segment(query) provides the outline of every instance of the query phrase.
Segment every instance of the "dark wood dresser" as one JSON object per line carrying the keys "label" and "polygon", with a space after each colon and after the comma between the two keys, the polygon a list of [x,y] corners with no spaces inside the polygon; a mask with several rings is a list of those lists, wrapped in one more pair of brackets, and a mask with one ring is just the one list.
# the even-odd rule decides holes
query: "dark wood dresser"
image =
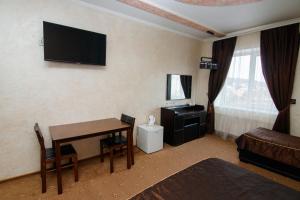
{"label": "dark wood dresser", "polygon": [[182,106],[164,107],[161,108],[161,124],[164,128],[164,142],[165,142],[173,146],[176,146],[192,140],[201,137],[205,135],[206,129],[206,111],[204,110],[204,106],[200,105],[196,105],[192,106],[188,105],[180,105]]}

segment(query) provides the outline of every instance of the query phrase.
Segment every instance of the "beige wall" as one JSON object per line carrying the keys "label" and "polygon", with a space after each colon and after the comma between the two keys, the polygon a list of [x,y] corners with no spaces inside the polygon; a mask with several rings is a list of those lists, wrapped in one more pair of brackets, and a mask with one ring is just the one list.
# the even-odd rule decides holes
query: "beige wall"
{"label": "beige wall", "polygon": [[[210,70],[204,69],[199,69],[197,73],[198,74],[197,87],[198,87],[196,95],[196,103],[204,106],[207,107],[208,99],[207,93],[208,91],[208,82],[209,78]],[[200,47],[200,57],[211,57],[212,55],[212,42],[208,42],[202,41]]]}
{"label": "beige wall", "polygon": [[[295,77],[294,88],[292,98],[298,99],[297,100],[297,104],[295,105],[291,105],[291,134],[300,137],[300,108],[299,104],[300,98],[300,51],[299,53],[298,60]],[[207,84],[208,83],[204,84],[203,80],[208,80],[209,74],[208,72],[203,72],[203,70],[199,70],[198,73],[198,94],[206,94],[207,92]],[[243,46],[251,47],[252,45],[257,46],[257,43],[255,39],[259,33],[252,33],[252,34],[241,36],[242,38],[243,36],[243,44],[240,44],[241,48]],[[212,52],[212,42],[206,41],[208,42],[202,42],[200,53],[201,56],[210,56]],[[205,102],[207,102],[207,98],[204,98],[204,96],[201,95],[197,96],[197,102],[198,102],[205,105]]]}
{"label": "beige wall", "polygon": [[[196,89],[198,72],[200,42],[183,36],[121,17],[87,6],[80,2],[68,0],[61,1],[57,0],[25,0],[21,1],[13,0],[2,0],[0,4],[0,56],[0,170],[0,180],[36,171],[39,169],[39,146],[33,130],[33,122],[39,122],[45,138],[47,147],[51,145],[48,129],[49,125],[68,123],[112,117],[119,117],[122,112],[135,116],[137,125],[146,122],[148,114],[154,114],[159,122],[160,107],[165,105],[166,73],[187,74],[193,75],[193,83],[192,100],[187,102],[195,102]],[[43,47],[39,44],[42,37],[42,20],[107,34],[107,66],[103,67],[47,62],[43,61]],[[99,152],[98,139],[89,139],[74,143],[80,158],[92,156]],[[203,73],[203,80],[207,78]],[[184,101],[174,103],[186,103]],[[199,86],[205,88],[204,84]]]}
{"label": "beige wall", "polygon": [[[71,0],[60,1],[56,0],[47,1],[33,0],[28,1],[2,0],[0,6],[0,56],[0,163],[0,180],[36,171],[39,167],[39,146],[35,135],[32,130],[34,122],[39,122],[46,141],[46,145],[50,146],[51,141],[48,130],[49,125],[60,124],[112,117],[119,117],[122,112],[135,116],[137,125],[146,122],[148,114],[154,114],[159,122],[160,118],[159,107],[167,105],[189,103],[195,103],[207,105],[207,93],[209,70],[198,69],[200,56],[211,56],[212,48],[212,42],[202,42],[122,17],[114,15],[79,2]],[[39,44],[42,37],[42,20],[107,34],[107,66],[105,67],[47,62],[43,61],[43,47]],[[165,102],[166,73],[185,74],[193,75],[192,101],[181,101]],[[81,158],[89,157],[98,154],[98,138],[73,143]],[[297,104],[291,106],[291,118],[292,134],[300,136],[300,108]],[[298,60],[294,89],[293,98],[300,99],[300,64]]]}

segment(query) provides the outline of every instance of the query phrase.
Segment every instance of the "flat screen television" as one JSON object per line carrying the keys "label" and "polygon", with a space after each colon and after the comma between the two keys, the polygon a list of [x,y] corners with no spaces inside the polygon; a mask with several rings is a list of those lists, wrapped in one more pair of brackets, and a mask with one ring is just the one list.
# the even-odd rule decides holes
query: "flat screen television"
{"label": "flat screen television", "polygon": [[191,98],[192,84],[192,76],[190,75],[183,75],[171,74],[167,74],[167,92],[166,99],[168,100],[172,100],[189,99]]}
{"label": "flat screen television", "polygon": [[53,61],[84,64],[99,65],[106,66],[106,35],[89,31],[79,29],[43,21],[44,49],[44,60],[49,61]]}

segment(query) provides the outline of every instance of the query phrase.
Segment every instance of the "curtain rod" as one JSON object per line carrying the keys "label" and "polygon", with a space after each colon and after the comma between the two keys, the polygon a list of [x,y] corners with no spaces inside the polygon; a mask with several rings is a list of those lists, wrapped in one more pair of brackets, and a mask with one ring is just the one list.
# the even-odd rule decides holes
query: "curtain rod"
{"label": "curtain rod", "polygon": [[232,37],[240,36],[245,35],[252,33],[259,32],[265,30],[274,28],[288,25],[296,23],[300,23],[300,18],[294,18],[296,19],[287,20],[279,22],[269,24],[247,29],[230,33],[225,36],[226,37],[218,38],[213,38],[202,40],[205,42],[209,41],[211,42],[220,40],[225,39]]}

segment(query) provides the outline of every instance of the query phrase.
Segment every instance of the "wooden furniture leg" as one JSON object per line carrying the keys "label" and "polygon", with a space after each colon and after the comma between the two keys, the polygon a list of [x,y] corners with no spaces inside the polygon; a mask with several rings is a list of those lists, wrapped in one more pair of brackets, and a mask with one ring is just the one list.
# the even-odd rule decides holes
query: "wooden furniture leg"
{"label": "wooden furniture leg", "polygon": [[113,155],[114,157],[113,153],[114,155],[113,151],[114,152],[113,150],[115,149],[111,148],[109,149],[110,153],[110,173],[113,173],[114,171],[113,160]]}
{"label": "wooden furniture leg", "polygon": [[131,152],[130,150],[131,154],[131,164],[134,165],[134,155],[133,140],[133,129],[131,129],[131,131],[130,136],[131,136],[130,140],[131,146],[130,144],[131,148]]}
{"label": "wooden furniture leg", "polygon": [[119,150],[119,151],[121,155],[122,157],[123,155],[123,150],[122,145]]}
{"label": "wooden furniture leg", "polygon": [[103,144],[100,140],[100,158],[101,162],[104,162],[104,155],[103,148]]}
{"label": "wooden furniture leg", "polygon": [[45,193],[46,191],[46,165],[45,161],[41,161],[41,170],[40,174],[41,172],[42,186],[42,193]]}
{"label": "wooden furniture leg", "polygon": [[[52,147],[55,151],[55,141],[52,140]],[[56,168],[56,162],[54,161],[52,165],[53,168]]]}
{"label": "wooden furniture leg", "polygon": [[61,167],[61,158],[60,143],[56,141],[55,143],[56,157],[56,163],[57,179],[57,186],[58,194],[62,194],[63,189],[62,188],[62,184]]}
{"label": "wooden furniture leg", "polygon": [[71,159],[73,160],[74,168],[74,172],[75,182],[78,182],[78,161],[77,156],[75,156]]}
{"label": "wooden furniture leg", "polygon": [[131,155],[131,150],[130,146],[131,148],[130,139],[130,131],[131,133],[130,128],[128,128],[126,132],[127,134],[127,139],[128,137],[127,142],[127,168],[130,169],[131,167],[131,157],[130,159]]}

